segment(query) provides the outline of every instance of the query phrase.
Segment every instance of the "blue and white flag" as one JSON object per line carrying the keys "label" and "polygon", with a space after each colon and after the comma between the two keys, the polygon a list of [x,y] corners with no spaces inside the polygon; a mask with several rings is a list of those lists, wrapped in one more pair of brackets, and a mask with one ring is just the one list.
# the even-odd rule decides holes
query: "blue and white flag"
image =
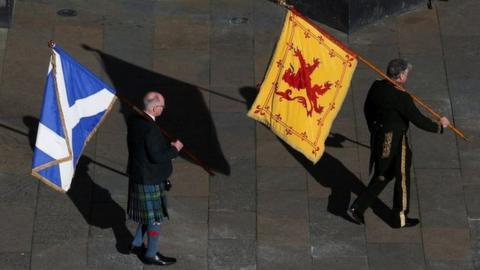
{"label": "blue and white flag", "polygon": [[55,46],[52,50],[52,54],[47,77],[42,108],[32,163],[32,175],[36,177],[57,190],[66,192],[70,187],[77,163],[85,146],[115,102],[116,98],[114,89],[102,81],[59,47]]}

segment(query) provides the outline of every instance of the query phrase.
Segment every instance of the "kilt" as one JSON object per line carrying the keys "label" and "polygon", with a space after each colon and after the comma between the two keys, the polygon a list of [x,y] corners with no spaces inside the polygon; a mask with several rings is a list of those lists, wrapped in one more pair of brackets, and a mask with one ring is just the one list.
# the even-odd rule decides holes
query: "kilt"
{"label": "kilt", "polygon": [[130,183],[129,187],[129,191],[127,211],[129,218],[137,223],[146,224],[160,223],[169,219],[167,208],[167,203],[165,191],[160,185],[143,185],[134,183]]}

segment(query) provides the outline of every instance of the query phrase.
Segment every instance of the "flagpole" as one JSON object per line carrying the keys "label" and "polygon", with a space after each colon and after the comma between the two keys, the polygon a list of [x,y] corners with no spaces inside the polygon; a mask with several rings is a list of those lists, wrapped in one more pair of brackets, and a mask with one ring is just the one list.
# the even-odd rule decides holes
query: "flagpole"
{"label": "flagpole", "polygon": [[[387,75],[374,65],[353,51],[349,48],[346,48],[346,46],[324,30],[319,27],[319,26],[312,22],[312,20],[306,17],[298,11],[297,11],[293,5],[289,5],[286,0],[277,0],[277,4],[284,7],[305,19],[307,21],[314,27],[319,31],[326,34],[338,44],[347,49],[356,55],[357,59],[365,64],[384,78],[390,82],[399,90],[405,92],[410,95],[417,104],[418,104],[431,114],[438,120],[443,117],[435,111],[418,97],[412,94],[405,89],[396,82],[387,76]],[[469,140],[462,131],[457,128],[451,124],[447,125],[452,131],[465,140],[469,142]]]}
{"label": "flagpole", "polygon": [[[198,158],[184,145],[181,151],[185,153],[188,156],[196,163],[204,169],[209,175],[213,176],[215,175],[207,165]],[[116,96],[118,97],[120,101],[126,104],[132,109],[136,112],[144,117],[149,120],[152,120],[145,112],[141,110],[137,107],[129,99],[122,95],[118,92],[116,92]],[[155,125],[162,133],[165,137],[171,141],[175,141],[175,138],[171,135],[168,132],[153,121],[152,121]],[[48,46],[52,49],[52,51],[55,46],[55,42],[51,39],[48,43]]]}

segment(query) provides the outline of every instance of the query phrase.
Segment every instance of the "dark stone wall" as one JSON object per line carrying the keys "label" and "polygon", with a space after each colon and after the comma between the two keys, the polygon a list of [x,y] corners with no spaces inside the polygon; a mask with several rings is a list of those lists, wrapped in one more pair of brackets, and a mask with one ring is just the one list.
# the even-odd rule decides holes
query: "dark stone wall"
{"label": "dark stone wall", "polygon": [[13,10],[14,0],[0,0],[0,28],[8,28],[10,25],[11,20],[13,12]]}
{"label": "dark stone wall", "polygon": [[294,5],[297,9],[310,18],[339,30],[347,33],[355,30],[362,26],[372,23],[388,15],[393,15],[401,13],[414,8],[421,4],[426,4],[427,0],[290,0],[288,3]]}

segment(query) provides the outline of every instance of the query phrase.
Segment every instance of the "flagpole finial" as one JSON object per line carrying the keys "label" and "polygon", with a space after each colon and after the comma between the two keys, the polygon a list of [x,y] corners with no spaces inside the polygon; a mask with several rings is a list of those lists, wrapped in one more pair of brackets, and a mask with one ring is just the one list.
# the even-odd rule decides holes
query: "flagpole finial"
{"label": "flagpole finial", "polygon": [[56,43],[52,40],[51,39],[48,43],[48,46],[53,49],[55,47]]}
{"label": "flagpole finial", "polygon": [[278,4],[285,7],[289,9],[293,8],[293,5],[289,5],[287,2],[287,0],[277,0],[277,4]]}

